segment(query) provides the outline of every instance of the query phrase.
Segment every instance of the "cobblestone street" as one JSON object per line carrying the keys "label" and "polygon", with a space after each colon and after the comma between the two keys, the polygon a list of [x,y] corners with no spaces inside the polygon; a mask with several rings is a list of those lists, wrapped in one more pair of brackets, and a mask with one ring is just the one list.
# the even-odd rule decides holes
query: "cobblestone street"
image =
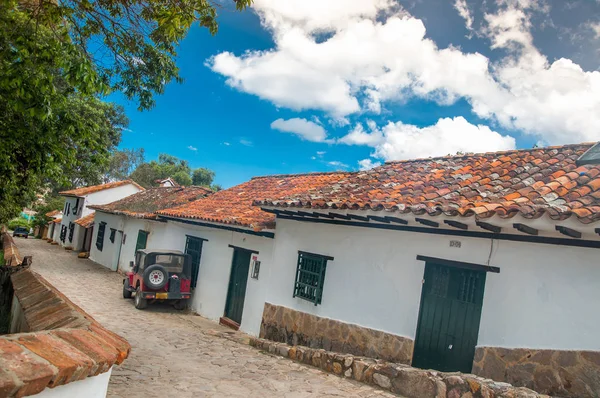
{"label": "cobblestone street", "polygon": [[391,394],[299,364],[263,353],[248,346],[219,336],[230,331],[196,315],[181,313],[166,305],[149,306],[147,310],[141,311],[135,309],[132,300],[123,299],[121,293],[121,276],[88,260],[78,259],[75,254],[41,240],[29,239],[15,239],[22,255],[33,255],[33,270],[39,273],[57,288],[106,327],[126,338],[132,346],[131,355],[123,364],[113,370],[108,396],[113,397],[143,396],[150,397],[310,397],[394,397]]}

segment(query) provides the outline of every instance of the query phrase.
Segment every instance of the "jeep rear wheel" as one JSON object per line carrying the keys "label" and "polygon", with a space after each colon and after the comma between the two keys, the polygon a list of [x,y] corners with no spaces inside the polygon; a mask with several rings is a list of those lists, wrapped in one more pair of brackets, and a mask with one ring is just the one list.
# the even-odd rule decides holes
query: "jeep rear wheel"
{"label": "jeep rear wheel", "polygon": [[136,290],[136,292],[134,300],[134,304],[136,309],[145,309],[147,306],[147,300],[142,297],[141,289],[138,287]]}
{"label": "jeep rear wheel", "polygon": [[125,279],[123,282],[123,298],[125,299],[129,299],[132,297],[132,293],[129,289],[129,284],[127,280]]}
{"label": "jeep rear wheel", "polygon": [[176,310],[182,310],[186,309],[187,305],[187,300],[177,300],[173,305]]}

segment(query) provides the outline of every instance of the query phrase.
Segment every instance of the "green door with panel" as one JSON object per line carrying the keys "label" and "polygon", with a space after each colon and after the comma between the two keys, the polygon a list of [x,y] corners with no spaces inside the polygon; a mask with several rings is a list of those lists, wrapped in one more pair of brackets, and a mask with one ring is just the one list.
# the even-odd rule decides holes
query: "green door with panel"
{"label": "green door with panel", "polygon": [[245,298],[246,287],[247,283],[251,256],[253,252],[236,248],[235,247],[233,255],[232,266],[225,309],[225,316],[239,324],[241,323],[243,309]]}
{"label": "green door with panel", "polygon": [[486,277],[486,272],[453,267],[427,262],[425,268],[424,280],[412,366],[420,368],[444,371],[459,371],[467,373],[471,372],[478,336]]}

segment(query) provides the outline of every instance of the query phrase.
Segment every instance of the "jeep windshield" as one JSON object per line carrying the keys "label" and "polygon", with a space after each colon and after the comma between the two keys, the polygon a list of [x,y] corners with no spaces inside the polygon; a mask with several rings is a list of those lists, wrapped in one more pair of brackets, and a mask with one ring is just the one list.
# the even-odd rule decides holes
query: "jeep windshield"
{"label": "jeep windshield", "polygon": [[147,264],[159,264],[165,268],[167,272],[172,273],[182,273],[184,268],[185,256],[173,254],[156,254],[152,260]]}

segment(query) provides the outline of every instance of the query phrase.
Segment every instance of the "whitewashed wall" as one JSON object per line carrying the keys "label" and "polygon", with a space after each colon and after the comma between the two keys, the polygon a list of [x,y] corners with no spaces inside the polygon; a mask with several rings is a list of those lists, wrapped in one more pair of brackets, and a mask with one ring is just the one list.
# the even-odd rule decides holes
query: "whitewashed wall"
{"label": "whitewashed wall", "polygon": [[124,234],[124,243],[121,249],[121,253],[119,263],[119,269],[126,272],[130,270],[129,263],[135,259],[135,247],[136,249],[138,235],[140,230],[143,230],[149,233],[146,247],[148,248],[171,249],[168,247],[164,247],[160,239],[163,235],[167,223],[143,219],[139,219],[130,217],[120,216],[124,225],[122,229]]}
{"label": "whitewashed wall", "polygon": [[[314,314],[381,330],[415,339],[425,262],[415,260],[418,255],[482,264],[487,263],[492,241],[488,239],[468,238],[310,223],[278,219],[275,244],[266,301]],[[508,347],[600,350],[600,317],[594,316],[600,304],[600,267],[598,263],[599,249],[592,249],[495,240],[490,265],[500,267],[501,273],[488,273],[487,277],[478,345]],[[335,257],[327,265],[322,304],[317,306],[299,298],[292,298],[298,250],[306,251]],[[450,247],[449,240],[458,240],[462,244],[460,248]]]}
{"label": "whitewashed wall", "polygon": [[79,216],[83,217],[89,214],[94,211],[87,207],[93,205],[100,205],[110,203],[124,198],[141,191],[139,188],[132,184],[128,184],[121,186],[117,187],[103,190],[87,195],[86,198],[83,213]]}
{"label": "whitewashed wall", "polygon": [[[69,246],[73,246],[73,242],[75,242],[75,236],[73,236],[73,241],[69,242],[68,235],[69,235],[68,230],[69,224],[74,222],[76,220],[81,217],[81,213],[77,213],[77,215],[73,214],[73,210],[75,207],[77,201],[77,197],[65,197],[65,207],[63,207],[63,215],[62,219],[61,224],[56,226],[59,232],[62,226],[67,226],[67,235],[64,242],[58,240],[63,247]],[[68,215],[64,211],[67,204],[70,204],[70,209]],[[84,199],[80,197],[79,203],[80,207]],[[59,235],[60,236],[60,231]]]}
{"label": "whitewashed wall", "polygon": [[[116,247],[122,243],[117,238],[113,244],[109,239],[110,235],[110,229],[113,228],[117,230],[123,230],[124,217],[97,211],[95,215],[94,228],[90,252],[90,259],[95,262],[100,264],[110,269],[114,269],[113,264]],[[102,251],[98,250],[96,246],[97,239],[99,228],[101,222],[106,222],[103,248]]]}
{"label": "whitewashed wall", "polygon": [[41,392],[32,396],[38,398],[79,398],[83,397],[88,398],[105,398],[107,393],[110,377],[112,372],[112,368],[107,371],[96,376],[88,377],[82,380],[73,382],[53,388],[46,388]]}
{"label": "whitewashed wall", "polygon": [[83,250],[83,247],[85,232],[86,229],[81,226],[77,224],[75,224],[75,228],[73,237],[72,246],[75,251],[79,251]]}
{"label": "whitewashed wall", "polygon": [[60,242],[60,236],[61,224],[59,223],[55,223],[54,225],[54,229],[52,233],[52,240],[56,242]]}
{"label": "whitewashed wall", "polygon": [[[269,288],[269,282],[268,273],[271,266],[273,239],[213,228],[196,226],[182,223],[169,221],[163,235],[156,234],[157,247],[185,251],[186,235],[189,235],[209,240],[203,243],[202,254],[197,285],[192,301],[192,309],[203,316],[216,321],[224,315],[225,306],[232,263],[233,253],[232,245],[259,252],[258,259],[261,263],[259,279],[252,279],[249,274],[248,279],[242,319],[240,329],[252,335],[258,335],[264,307],[266,293]],[[154,247],[154,240],[151,246],[149,241],[148,247]],[[253,272],[250,266],[249,273]]]}

